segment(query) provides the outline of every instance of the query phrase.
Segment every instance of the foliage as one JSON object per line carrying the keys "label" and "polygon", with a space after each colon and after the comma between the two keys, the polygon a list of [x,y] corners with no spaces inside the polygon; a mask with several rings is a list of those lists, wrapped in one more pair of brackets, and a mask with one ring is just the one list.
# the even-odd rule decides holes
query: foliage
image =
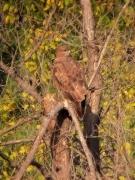
{"label": "foliage", "polygon": [[[59,0],[57,4],[54,0],[26,0],[22,1],[16,0],[3,0],[0,9],[0,55],[4,62],[9,65],[15,67],[22,77],[36,88],[40,94],[44,95],[49,92],[54,92],[51,77],[51,66],[55,56],[55,50],[58,44],[68,44],[71,50],[72,55],[81,62],[84,67],[87,63],[85,48],[82,45],[82,33],[83,29],[82,24],[82,13],[80,7],[79,1],[67,0]],[[105,174],[113,179],[116,178],[120,180],[126,179],[130,177],[135,178],[135,172],[133,164],[135,164],[135,144],[134,140],[135,136],[135,78],[134,74],[135,62],[135,39],[134,35],[135,27],[135,11],[134,2],[131,1],[120,20],[118,26],[113,35],[102,64],[101,73],[102,73],[104,85],[101,103],[101,108],[103,108],[103,118],[100,126],[101,148],[101,153],[102,167]],[[41,112],[41,107],[36,103],[35,99],[28,94],[21,91],[15,81],[0,71],[0,82],[3,86],[0,90],[1,95],[0,100],[0,119],[1,129],[11,127],[15,125],[21,117],[31,117],[35,114]],[[109,32],[113,26],[118,14],[126,0],[97,0],[93,0],[93,10],[96,22],[96,33],[97,43],[101,49]],[[1,143],[12,140],[33,138],[38,130],[40,122],[38,120],[23,125],[17,129],[11,132],[6,134],[0,138]],[[31,146],[31,142],[7,146],[0,146],[0,150],[6,154],[10,159],[16,162],[20,162],[25,157]],[[48,148],[41,144],[36,155],[38,162],[44,163],[49,170],[51,163],[51,158]],[[0,157],[0,179],[8,179],[14,172],[7,162]],[[25,179],[31,176],[35,179],[43,179],[41,175],[33,166],[29,166]],[[77,166],[75,172],[77,177],[83,177],[82,168],[84,164],[82,156],[80,161],[82,166]],[[49,16],[55,5],[56,10],[47,28]],[[30,57],[29,55],[36,46],[40,40],[41,44]],[[71,150],[79,152],[79,146],[77,143],[76,151],[71,141]],[[104,114],[104,113],[109,106],[109,110]],[[74,139],[74,132],[71,138]]]}

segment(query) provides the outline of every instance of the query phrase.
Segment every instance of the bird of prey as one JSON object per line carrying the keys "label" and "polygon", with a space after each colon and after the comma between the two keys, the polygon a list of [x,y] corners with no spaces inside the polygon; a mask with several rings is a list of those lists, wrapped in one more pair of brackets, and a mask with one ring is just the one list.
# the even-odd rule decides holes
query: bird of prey
{"label": "bird of prey", "polygon": [[86,93],[87,95],[87,90],[85,82],[84,74],[82,68],[81,70],[80,64],[76,61],[70,56],[70,52],[67,47],[63,45],[64,46],[58,46],[56,50],[56,58],[55,58],[52,71],[53,71],[53,82],[55,87],[59,90],[60,90],[64,98],[68,99],[74,103],[78,114],[80,117],[82,114],[82,109],[81,104],[85,99]]}

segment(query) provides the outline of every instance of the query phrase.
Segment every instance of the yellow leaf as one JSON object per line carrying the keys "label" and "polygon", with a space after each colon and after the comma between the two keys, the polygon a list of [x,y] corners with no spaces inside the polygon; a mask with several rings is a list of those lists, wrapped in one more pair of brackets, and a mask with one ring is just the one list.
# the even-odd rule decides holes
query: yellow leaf
{"label": "yellow leaf", "polygon": [[31,72],[32,72],[36,71],[37,67],[37,66],[36,62],[30,61],[29,61],[25,63],[25,67]]}
{"label": "yellow leaf", "polygon": [[10,15],[6,16],[5,20],[5,24],[9,24],[10,22],[10,16],[8,16]]}
{"label": "yellow leaf", "polygon": [[129,142],[125,142],[127,143],[124,143],[124,147],[128,155],[131,154],[131,144]]}
{"label": "yellow leaf", "polygon": [[12,121],[8,123],[10,126],[14,126],[16,124],[14,123],[16,122]]}
{"label": "yellow leaf", "polygon": [[20,154],[24,154],[27,153],[28,149],[26,146],[21,146],[20,150],[19,151]]}
{"label": "yellow leaf", "polygon": [[33,169],[33,166],[30,165],[27,169],[26,171],[29,172],[33,171],[34,167]]}
{"label": "yellow leaf", "polygon": [[40,129],[41,125],[37,125],[36,128],[36,129]]}
{"label": "yellow leaf", "polygon": [[7,178],[6,179],[9,177],[7,171],[3,171],[3,175]]}
{"label": "yellow leaf", "polygon": [[3,12],[4,12],[9,10],[10,4],[6,3],[3,8]]}
{"label": "yellow leaf", "polygon": [[18,154],[16,153],[18,152],[12,152],[11,156],[10,154],[10,159],[12,160],[16,158]]}
{"label": "yellow leaf", "polygon": [[11,13],[14,12],[15,7],[12,5],[11,5],[9,9],[10,14]]}
{"label": "yellow leaf", "polygon": [[119,180],[126,180],[124,176],[119,176]]}
{"label": "yellow leaf", "polygon": [[27,98],[28,97],[28,93],[24,92],[21,94],[22,97]]}
{"label": "yellow leaf", "polygon": [[24,110],[26,110],[30,107],[29,106],[28,104],[24,104],[23,106]]}

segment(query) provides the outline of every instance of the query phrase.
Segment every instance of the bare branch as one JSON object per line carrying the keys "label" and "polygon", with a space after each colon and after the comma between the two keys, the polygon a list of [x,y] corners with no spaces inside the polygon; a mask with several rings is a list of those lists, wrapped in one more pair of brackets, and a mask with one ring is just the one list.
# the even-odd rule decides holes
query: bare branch
{"label": "bare branch", "polygon": [[21,119],[17,121],[17,122],[14,126],[4,129],[0,131],[0,136],[2,136],[7,133],[11,131],[24,124],[25,123],[29,122],[39,117],[40,116],[36,115],[34,117],[34,114],[32,118],[30,117],[21,118]]}
{"label": "bare branch", "polygon": [[0,143],[1,146],[4,146],[17,144],[24,143],[33,142],[34,140],[34,138],[30,138],[26,139],[14,140],[2,143]]}
{"label": "bare branch", "polygon": [[107,47],[113,34],[116,27],[118,23],[120,18],[122,15],[124,11],[127,7],[130,1],[131,0],[127,0],[127,1],[121,10],[115,22],[113,27],[110,32],[106,40],[102,50],[100,54],[97,66],[88,84],[88,86],[89,88],[92,83],[100,67],[101,63],[102,60],[106,52]]}
{"label": "bare branch", "polygon": [[86,156],[88,163],[90,171],[91,177],[93,180],[96,180],[96,173],[93,160],[91,152],[89,150],[83,135],[81,128],[74,110],[73,109],[71,104],[69,104],[66,100],[64,103],[64,107],[68,110],[71,116],[74,123],[79,136],[82,146],[84,150],[84,152]]}
{"label": "bare branch", "polygon": [[40,103],[42,103],[42,98],[36,91],[33,87],[28,84],[29,83],[25,81],[20,77],[18,77],[20,76],[16,74],[13,68],[11,68],[6,65],[1,61],[0,62],[0,67],[3,71],[4,69],[4,72],[14,79],[17,83],[22,89],[23,90],[28,93],[32,96]]}
{"label": "bare branch", "polygon": [[[8,162],[8,163],[11,168],[17,168],[18,167],[17,162],[15,162],[11,160],[10,159],[8,156],[1,151],[0,152],[0,157],[6,161]],[[45,178],[47,175],[45,168],[45,167],[36,161],[34,160],[33,159],[30,165],[35,166],[41,173]]]}
{"label": "bare branch", "polygon": [[44,166],[36,161],[34,160],[32,160],[31,165],[36,167],[41,173],[45,178],[47,175],[47,173]]}
{"label": "bare branch", "polygon": [[8,162],[9,166],[14,168],[15,167],[16,167],[15,163],[9,159],[9,157],[1,151],[0,152],[0,157],[6,161]]}
{"label": "bare branch", "polygon": [[58,104],[48,115],[47,117],[43,117],[43,122],[40,130],[39,131],[39,132],[31,149],[29,153],[23,163],[22,163],[20,168],[14,177],[14,180],[20,180],[22,177],[25,171],[29,165],[32,161],[39,145],[41,140],[43,137],[45,133],[49,123],[52,118],[57,114],[59,110],[63,108],[63,105],[62,104]]}
{"label": "bare branch", "polygon": [[33,44],[33,47],[28,53],[25,58],[19,66],[23,65],[21,64],[23,63],[29,59],[38,49],[42,43],[44,39],[46,32],[50,24],[52,18],[56,10],[56,7],[54,7],[50,13],[50,14],[44,28],[44,31],[41,37],[37,40],[36,41],[34,46]]}

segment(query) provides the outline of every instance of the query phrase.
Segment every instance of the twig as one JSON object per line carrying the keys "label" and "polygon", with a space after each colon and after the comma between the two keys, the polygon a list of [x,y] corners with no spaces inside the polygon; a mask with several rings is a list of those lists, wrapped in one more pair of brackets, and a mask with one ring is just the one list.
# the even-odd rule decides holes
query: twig
{"label": "twig", "polygon": [[29,117],[21,118],[21,119],[17,121],[17,122],[14,126],[4,129],[0,131],[0,136],[2,136],[7,133],[15,129],[19,126],[23,125],[24,123],[32,121],[32,120],[37,118],[40,116],[36,115],[32,117],[33,118]]}
{"label": "twig", "polygon": [[14,180],[20,180],[22,177],[25,171],[29,165],[32,161],[39,145],[41,140],[43,137],[45,133],[49,123],[52,118],[57,114],[59,110],[63,108],[63,104],[58,104],[57,107],[56,107],[49,113],[47,117],[43,117],[43,122],[38,134],[32,147],[26,158],[23,163],[22,163],[20,168],[14,177]]}
{"label": "twig", "polygon": [[14,168],[15,166],[16,168],[15,162],[11,161],[8,156],[1,151],[0,152],[0,157],[6,161],[8,162],[9,166]]}
{"label": "twig", "polygon": [[[12,168],[16,168],[19,166],[17,165],[18,163],[13,161],[5,154],[1,151],[0,152],[0,157],[6,161],[7,161],[10,167]],[[44,177],[48,175],[47,174],[44,166],[37,162],[38,161],[32,160],[31,164],[29,165],[35,166],[41,173]]]}
{"label": "twig", "polygon": [[20,76],[16,74],[13,68],[11,68],[6,65],[1,61],[0,62],[0,68],[4,70],[4,72],[14,79],[17,83],[22,89],[23,90],[28,93],[35,98],[38,102],[39,103],[41,104],[42,102],[42,98],[36,91],[33,87],[28,84],[29,83],[25,81],[20,77],[18,77]]}
{"label": "twig", "polygon": [[56,10],[56,7],[54,7],[51,12],[48,19],[46,24],[45,25],[44,31],[41,37],[40,36],[40,40],[39,38],[35,43],[35,47],[34,45],[33,47],[28,53],[25,58],[19,66],[21,66],[23,62],[24,63],[26,61],[35,53],[42,43],[44,39],[45,35],[50,23],[53,16]]}
{"label": "twig", "polygon": [[47,173],[44,166],[36,161],[34,160],[32,160],[31,165],[36,167],[41,173],[45,178],[47,175]]}
{"label": "twig", "polygon": [[130,1],[131,0],[127,0],[127,1],[121,10],[115,22],[115,23],[108,36],[101,52],[99,58],[97,66],[88,84],[88,86],[89,88],[92,83],[100,67],[101,63],[102,60],[106,52],[107,47],[113,34],[116,27],[118,23],[120,18],[122,15],[124,11],[128,5]]}
{"label": "twig", "polygon": [[34,140],[34,138],[30,138],[26,139],[14,140],[2,143],[0,143],[1,146],[5,146],[17,144],[24,143],[33,142]]}

